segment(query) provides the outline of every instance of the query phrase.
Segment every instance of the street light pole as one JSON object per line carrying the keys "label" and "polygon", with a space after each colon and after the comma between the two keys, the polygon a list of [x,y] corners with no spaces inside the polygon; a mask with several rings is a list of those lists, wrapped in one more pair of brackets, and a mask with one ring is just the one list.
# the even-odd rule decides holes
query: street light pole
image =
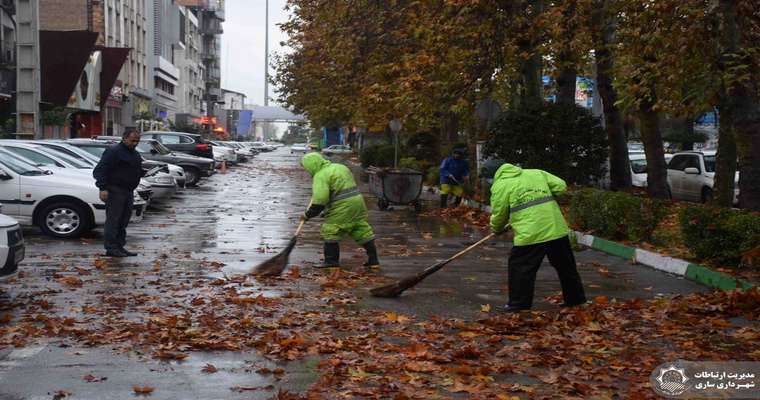
{"label": "street light pole", "polygon": [[268,106],[268,98],[269,72],[268,74],[269,67],[268,63],[269,55],[269,0],[266,0],[265,11],[265,71],[264,94],[264,106]]}

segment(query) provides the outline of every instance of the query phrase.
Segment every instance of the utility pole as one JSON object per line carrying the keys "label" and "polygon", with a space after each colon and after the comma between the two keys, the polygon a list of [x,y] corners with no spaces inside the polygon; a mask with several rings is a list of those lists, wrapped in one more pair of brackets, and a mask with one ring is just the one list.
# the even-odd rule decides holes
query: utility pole
{"label": "utility pole", "polygon": [[265,23],[265,71],[264,94],[264,106],[268,106],[269,98],[268,100],[269,71],[269,67],[268,63],[269,57],[269,0],[266,0]]}

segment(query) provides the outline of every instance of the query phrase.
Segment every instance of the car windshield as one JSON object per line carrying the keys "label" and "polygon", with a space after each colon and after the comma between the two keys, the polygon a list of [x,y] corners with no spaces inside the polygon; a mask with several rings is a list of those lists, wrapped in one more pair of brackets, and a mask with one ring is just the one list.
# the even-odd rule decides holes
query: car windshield
{"label": "car windshield", "polygon": [[34,176],[45,175],[46,172],[27,162],[22,160],[21,159],[6,151],[0,150],[0,162],[7,167],[16,173],[23,176]]}
{"label": "car windshield", "polygon": [[97,157],[100,158],[104,152],[105,152],[106,148],[105,146],[82,146],[80,148]]}
{"label": "car windshield", "polygon": [[70,155],[63,151],[56,148],[44,147],[44,151],[49,153],[61,159],[78,169],[93,169],[93,164],[87,161],[81,160]]}
{"label": "car windshield", "polygon": [[646,159],[641,159],[637,160],[632,160],[630,161],[631,165],[631,168],[634,174],[640,174],[647,173],[646,169],[647,165],[647,163]]}
{"label": "car windshield", "polygon": [[714,155],[705,155],[704,157],[705,171],[711,173],[715,172],[716,168],[716,156]]}

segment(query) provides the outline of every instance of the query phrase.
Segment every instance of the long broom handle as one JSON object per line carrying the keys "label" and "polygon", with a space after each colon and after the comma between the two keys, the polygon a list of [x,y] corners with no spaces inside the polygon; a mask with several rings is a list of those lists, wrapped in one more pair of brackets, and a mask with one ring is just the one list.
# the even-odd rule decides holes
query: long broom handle
{"label": "long broom handle", "polygon": [[469,252],[478,247],[489,240],[493,239],[496,235],[492,233],[482,239],[469,247],[461,251],[453,256],[447,260],[447,263],[456,259],[464,255]]}
{"label": "long broom handle", "polygon": [[[297,237],[299,236],[304,226],[306,221],[305,219],[301,219],[301,220],[296,231],[294,236]],[[311,199],[307,207],[307,210],[311,207],[312,203],[312,201]]]}

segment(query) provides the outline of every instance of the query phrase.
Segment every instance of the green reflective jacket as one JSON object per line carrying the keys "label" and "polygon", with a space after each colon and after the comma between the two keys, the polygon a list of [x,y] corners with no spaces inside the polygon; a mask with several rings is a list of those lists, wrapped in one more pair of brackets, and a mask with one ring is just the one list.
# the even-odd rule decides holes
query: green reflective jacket
{"label": "green reflective jacket", "polygon": [[515,233],[514,245],[522,246],[546,242],[568,235],[569,230],[558,204],[554,200],[553,196],[566,191],[566,183],[561,179],[545,171],[534,169],[523,169],[510,164],[505,164],[497,170],[491,192],[491,204],[492,212],[490,222],[493,232],[503,232],[508,222]]}
{"label": "green reflective jacket", "polygon": [[343,225],[352,224],[360,220],[367,220],[368,214],[363,196],[359,192],[351,171],[345,165],[332,163],[324,158],[318,153],[308,153],[302,159],[301,164],[313,178],[312,193],[312,204],[326,205],[325,218],[325,223]]}

